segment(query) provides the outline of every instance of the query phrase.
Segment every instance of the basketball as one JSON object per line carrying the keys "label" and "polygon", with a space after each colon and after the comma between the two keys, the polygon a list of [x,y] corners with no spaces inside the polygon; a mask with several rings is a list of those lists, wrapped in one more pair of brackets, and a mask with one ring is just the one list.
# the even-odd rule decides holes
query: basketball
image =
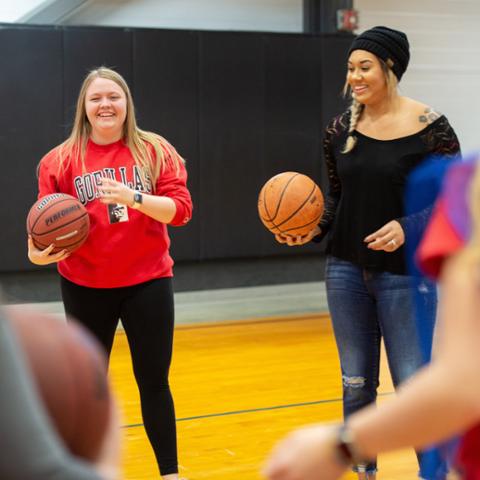
{"label": "basketball", "polygon": [[323,195],[320,189],[310,177],[296,172],[283,172],[269,179],[261,189],[258,200],[258,210],[261,221],[272,233],[294,236],[308,234],[318,223],[323,213],[324,205]]}
{"label": "basketball", "polygon": [[99,454],[109,421],[111,402],[110,392],[107,377],[107,361],[99,344],[83,327],[73,322],[66,322],[53,316],[41,313],[18,306],[5,308],[8,318],[18,342],[24,353],[36,387],[54,426],[70,451],[75,455],[90,460],[95,460]]}
{"label": "basketball", "polygon": [[90,224],[88,212],[78,199],[72,196],[61,193],[54,193],[46,196],[38,200],[30,209],[27,219],[27,232],[32,238],[34,244],[38,249],[43,250],[53,243],[55,246],[52,252],[53,254],[65,249],[70,253],[77,249],[84,243],[88,236],[89,232]]}

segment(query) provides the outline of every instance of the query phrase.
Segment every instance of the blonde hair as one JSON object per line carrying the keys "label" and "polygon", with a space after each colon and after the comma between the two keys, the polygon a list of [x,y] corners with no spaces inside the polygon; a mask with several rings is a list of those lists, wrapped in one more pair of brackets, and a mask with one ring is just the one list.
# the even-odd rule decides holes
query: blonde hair
{"label": "blonde hair", "polygon": [[[156,181],[166,166],[168,161],[175,168],[178,175],[180,164],[184,161],[171,145],[161,136],[152,132],[141,130],[137,125],[132,95],[126,82],[122,76],[114,70],[102,66],[92,70],[88,73],[83,82],[78,96],[74,121],[70,136],[58,146],[59,172],[63,171],[70,162],[79,162],[85,171],[85,157],[87,145],[92,129],[87,117],[85,109],[86,91],[93,81],[98,78],[108,79],[116,83],[123,91],[126,97],[127,108],[125,121],[123,127],[123,140],[131,152],[136,164],[145,177],[150,180],[154,189]],[[153,147],[152,151],[149,145]]]}
{"label": "blonde hair", "polygon": [[471,228],[472,228],[471,235],[464,249],[460,255],[465,261],[474,262],[475,269],[480,259],[480,162],[475,171],[473,178],[470,185],[469,194],[469,206],[471,219],[472,223]]}
{"label": "blonde hair", "polygon": [[[344,97],[350,96],[352,98],[352,102],[350,106],[350,113],[351,111],[347,140],[341,153],[347,153],[353,150],[357,141],[357,137],[353,135],[353,133],[364,109],[364,105],[357,101],[352,93],[348,80],[346,80],[343,89],[343,93]],[[398,84],[398,79],[389,66],[380,58],[376,57],[380,64],[380,66],[384,75],[385,81],[387,88],[387,96],[390,100],[396,95]]]}

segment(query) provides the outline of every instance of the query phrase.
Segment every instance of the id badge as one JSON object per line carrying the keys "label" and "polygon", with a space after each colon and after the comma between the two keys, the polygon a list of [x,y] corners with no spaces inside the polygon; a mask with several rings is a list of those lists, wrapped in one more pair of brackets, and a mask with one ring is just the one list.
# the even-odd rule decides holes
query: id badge
{"label": "id badge", "polygon": [[126,205],[118,204],[108,204],[108,213],[109,223],[112,224],[121,222],[125,222],[129,220],[128,215],[128,210]]}

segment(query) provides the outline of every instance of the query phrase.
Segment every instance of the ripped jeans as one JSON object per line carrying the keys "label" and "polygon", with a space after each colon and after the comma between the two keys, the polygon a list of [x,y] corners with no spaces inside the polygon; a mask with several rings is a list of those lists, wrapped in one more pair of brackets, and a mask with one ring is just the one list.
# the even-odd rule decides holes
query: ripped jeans
{"label": "ripped jeans", "polygon": [[[379,379],[380,345],[383,337],[393,383],[396,387],[419,369],[424,363],[425,356],[420,346],[413,306],[412,278],[406,275],[398,275],[386,272],[369,271],[350,262],[329,256],[326,265],[326,278],[327,298],[341,364],[343,389],[343,410],[345,418],[365,406],[376,401]],[[419,291],[428,310],[427,322],[432,333],[436,315],[437,299],[436,285],[432,282],[424,281]],[[376,471],[376,461],[360,468],[354,467],[355,471],[363,470],[371,473]],[[420,466],[420,477],[427,478],[422,471],[423,453],[417,453]],[[425,459],[431,467],[431,455]],[[444,478],[443,474],[439,475],[431,478]],[[444,466],[439,466],[439,470],[444,471]]]}

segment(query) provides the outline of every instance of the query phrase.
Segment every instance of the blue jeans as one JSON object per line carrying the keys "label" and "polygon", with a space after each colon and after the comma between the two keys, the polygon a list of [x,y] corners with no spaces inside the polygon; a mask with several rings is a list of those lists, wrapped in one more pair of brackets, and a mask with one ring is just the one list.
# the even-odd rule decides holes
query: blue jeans
{"label": "blue jeans", "polygon": [[[380,346],[383,338],[393,383],[396,387],[413,374],[425,363],[426,356],[421,347],[418,336],[413,304],[412,277],[384,272],[367,270],[349,262],[331,256],[326,259],[326,283],[328,303],[341,364],[343,391],[343,410],[345,418],[360,409],[376,401],[379,380]],[[434,282],[422,281],[419,291],[422,296],[423,308],[427,308],[428,318],[423,320],[430,324],[430,330],[433,334],[437,303],[437,294]],[[365,470],[370,473],[376,472],[376,461],[365,466],[355,466],[354,471]],[[426,476],[422,470],[423,453],[418,453],[421,478],[439,479],[443,476]],[[427,460],[431,467],[431,457]]]}

